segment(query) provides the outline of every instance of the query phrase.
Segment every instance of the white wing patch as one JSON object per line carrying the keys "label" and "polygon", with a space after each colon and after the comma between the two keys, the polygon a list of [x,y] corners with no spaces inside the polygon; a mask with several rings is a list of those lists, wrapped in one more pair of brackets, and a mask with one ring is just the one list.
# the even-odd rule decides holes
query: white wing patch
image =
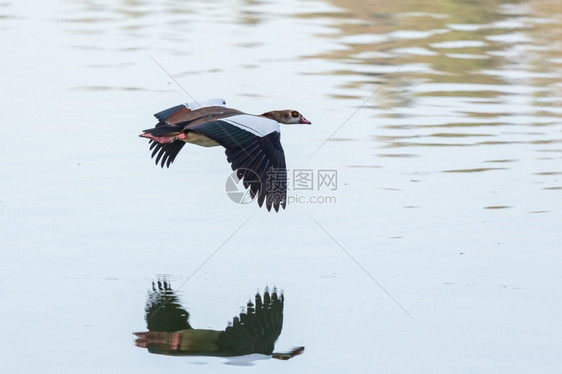
{"label": "white wing patch", "polygon": [[204,107],[217,106],[225,106],[226,104],[225,100],[221,98],[213,98],[215,99],[210,99],[205,101],[199,102],[194,102],[184,103],[183,105],[187,108],[191,110],[194,110],[199,109]]}
{"label": "white wing patch", "polygon": [[265,136],[275,131],[280,132],[280,127],[278,122],[267,118],[245,114],[244,114],[234,116],[222,119],[221,120],[260,137]]}

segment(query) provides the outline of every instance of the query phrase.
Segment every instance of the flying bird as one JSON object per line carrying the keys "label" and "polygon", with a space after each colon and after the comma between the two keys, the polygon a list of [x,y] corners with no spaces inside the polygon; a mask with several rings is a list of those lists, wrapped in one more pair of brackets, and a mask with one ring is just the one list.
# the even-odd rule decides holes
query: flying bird
{"label": "flying bird", "polygon": [[206,147],[223,146],[229,163],[253,199],[257,196],[257,202],[260,207],[265,203],[269,212],[273,206],[275,211],[286,207],[287,189],[286,162],[280,139],[280,124],[312,124],[296,110],[276,110],[257,115],[248,114],[235,109],[227,108],[224,99],[213,99],[202,103],[193,102],[172,107],[155,114],[159,122],[153,128],[144,130],[139,136],[150,140],[150,149],[157,165],[169,167],[185,144],[190,143]]}
{"label": "flying bird", "polygon": [[178,297],[171,287],[170,283],[164,280],[152,284],[152,290],[148,295],[147,303],[145,309],[145,317],[148,331],[134,333],[137,337],[135,345],[142,348],[147,348],[150,353],[179,356],[197,356],[201,355],[223,357],[239,356],[255,353],[272,356],[274,358],[286,360],[300,354],[304,351],[304,347],[298,347],[287,353],[273,353],[274,345],[282,330],[284,296],[274,288],[272,293],[266,288],[262,297],[258,292],[255,297],[255,303],[248,302],[246,311],[235,317],[225,330],[220,331],[204,329],[193,329],[189,322],[189,314],[181,305]]}

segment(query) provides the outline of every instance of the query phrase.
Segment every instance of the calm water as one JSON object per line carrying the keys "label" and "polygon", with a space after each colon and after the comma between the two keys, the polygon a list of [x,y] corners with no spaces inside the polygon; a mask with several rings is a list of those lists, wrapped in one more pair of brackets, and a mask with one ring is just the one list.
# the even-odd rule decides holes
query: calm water
{"label": "calm water", "polygon": [[[556,373],[560,365],[562,232],[562,5],[556,1],[284,1],[66,1],[53,3],[0,1],[1,128],[4,140],[0,149],[0,287],[4,301],[0,313],[2,364],[9,372],[192,371],[321,372],[448,373]],[[314,184],[311,191],[292,188],[293,204],[279,214],[231,202],[224,190],[230,170],[222,150],[187,146],[169,171],[155,167],[139,131],[154,126],[153,112],[190,100],[184,89],[197,99],[223,97],[231,107],[253,113],[286,108],[296,108],[314,123],[310,127],[283,127],[283,143],[290,172],[336,172],[337,186]],[[144,301],[152,280],[165,274],[180,291],[195,327],[222,329],[260,288],[276,286],[285,292],[284,325],[275,351],[305,346],[305,353],[286,362],[251,356],[234,362],[219,358],[158,356],[134,346],[133,332],[145,330]],[[151,56],[181,84],[181,89],[153,60]],[[237,370],[223,363],[246,365]]]}

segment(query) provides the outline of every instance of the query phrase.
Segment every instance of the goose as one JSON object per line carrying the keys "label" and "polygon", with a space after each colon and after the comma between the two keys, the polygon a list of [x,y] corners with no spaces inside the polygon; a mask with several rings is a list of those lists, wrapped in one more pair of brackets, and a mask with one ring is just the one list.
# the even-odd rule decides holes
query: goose
{"label": "goose", "polygon": [[286,360],[300,354],[304,351],[304,347],[298,347],[286,353],[273,353],[274,345],[282,330],[284,297],[282,293],[278,294],[275,288],[271,292],[266,288],[262,297],[258,292],[255,297],[255,303],[248,302],[246,310],[235,317],[225,330],[220,331],[204,329],[193,329],[189,322],[189,314],[181,305],[178,297],[167,280],[160,280],[156,283],[152,281],[152,291],[149,292],[145,309],[145,318],[149,332],[134,332],[137,337],[134,344],[141,348],[147,348],[150,353],[179,356],[203,356],[231,357],[252,354],[262,354],[278,359]]}
{"label": "goose", "polygon": [[158,121],[154,128],[144,130],[140,137],[149,139],[150,149],[157,165],[169,167],[173,162],[186,142],[206,147],[223,146],[229,163],[247,190],[249,188],[251,199],[256,197],[260,207],[265,203],[268,212],[273,207],[276,212],[286,207],[286,196],[287,182],[285,156],[280,141],[280,124],[312,124],[296,110],[276,110],[257,115],[248,114],[235,109],[227,108],[224,99],[212,99],[202,103],[195,102],[178,105],[154,114]]}

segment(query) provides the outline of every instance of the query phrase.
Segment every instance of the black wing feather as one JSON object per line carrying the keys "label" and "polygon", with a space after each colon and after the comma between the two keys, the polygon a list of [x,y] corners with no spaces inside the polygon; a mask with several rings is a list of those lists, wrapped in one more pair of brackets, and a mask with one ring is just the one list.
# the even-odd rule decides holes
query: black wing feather
{"label": "black wing feather", "polygon": [[186,143],[180,140],[173,141],[175,142],[161,144],[150,140],[150,149],[154,151],[152,151],[152,159],[156,154],[155,164],[158,165],[161,159],[161,167],[163,168],[164,166],[169,167],[185,144]]}
{"label": "black wing feather", "polygon": [[[276,131],[262,137],[257,136],[245,130],[239,128],[225,121],[217,120],[198,125],[189,130],[200,133],[216,141],[226,148],[225,152],[232,169],[237,171],[237,176],[242,179],[245,187],[250,189],[250,193],[252,197],[258,196],[258,205],[262,206],[264,201],[268,210],[273,207],[277,212],[280,206],[286,208],[286,167],[284,153],[280,141],[280,133]],[[255,182],[256,178],[252,178],[252,172],[256,174],[259,180]]]}

